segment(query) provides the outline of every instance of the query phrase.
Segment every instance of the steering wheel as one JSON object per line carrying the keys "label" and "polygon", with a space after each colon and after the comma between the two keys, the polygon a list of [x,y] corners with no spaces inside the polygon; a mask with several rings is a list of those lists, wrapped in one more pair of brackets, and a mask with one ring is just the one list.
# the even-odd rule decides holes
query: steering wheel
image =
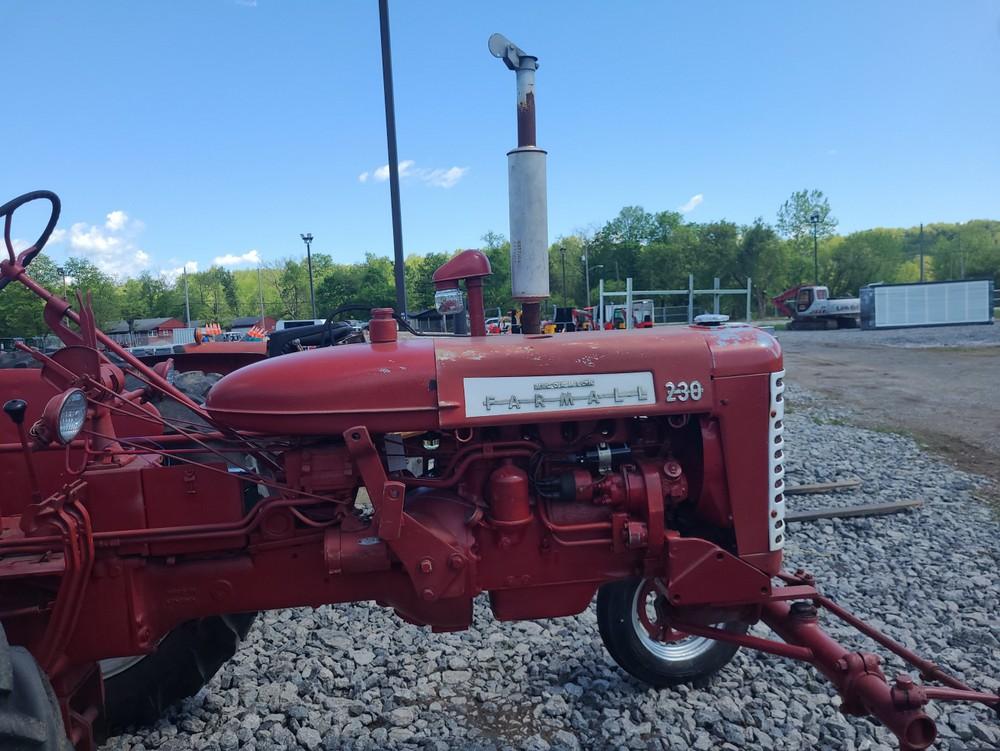
{"label": "steering wheel", "polygon": [[[15,277],[7,275],[11,266],[27,267],[31,262],[41,251],[50,237],[59,219],[61,208],[61,201],[53,191],[40,190],[24,194],[4,204],[0,209],[0,215],[4,220],[4,241],[9,259],[0,260],[0,291]],[[19,254],[15,254],[11,238],[12,216],[17,209],[26,204],[43,198],[51,203],[51,211],[49,219],[42,233],[31,246]]]}

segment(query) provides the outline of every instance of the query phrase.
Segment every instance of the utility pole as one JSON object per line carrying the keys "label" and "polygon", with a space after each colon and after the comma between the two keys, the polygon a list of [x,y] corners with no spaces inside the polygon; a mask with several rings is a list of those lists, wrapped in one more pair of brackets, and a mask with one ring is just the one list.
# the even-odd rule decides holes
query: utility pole
{"label": "utility pole", "polygon": [[566,248],[562,245],[560,249],[562,268],[562,292],[565,304],[567,298],[566,277],[566,267],[565,262]]}
{"label": "utility pole", "polygon": [[189,295],[188,280],[186,268],[186,262],[183,267],[184,292],[185,296],[185,306],[186,324],[187,328],[191,328],[191,321],[190,308]]}
{"label": "utility pole", "polygon": [[405,286],[405,270],[401,230],[401,216],[398,161],[394,101],[388,4],[388,0],[379,0],[379,10],[384,101],[388,157],[392,225],[393,229],[394,259],[394,275],[396,291],[396,312],[405,318],[407,314],[407,302]]}
{"label": "utility pole", "polygon": [[584,246],[584,253],[581,258],[585,265],[586,302],[589,309],[591,306],[591,296],[589,272],[589,261],[586,246]]}
{"label": "utility pole", "polygon": [[311,244],[314,238],[310,233],[300,235],[306,246],[310,297],[311,308],[312,312],[312,317],[315,321],[317,315],[314,291],[313,270],[311,260]]}
{"label": "utility pole", "polygon": [[258,281],[260,311],[261,325],[264,326],[265,311],[263,290],[262,285],[262,272],[261,267],[259,264],[257,271]]}
{"label": "utility pole", "polygon": [[923,225],[921,222],[919,234],[920,274],[920,282],[925,282],[924,263],[924,232]]}
{"label": "utility pole", "polygon": [[[594,271],[605,268],[605,264],[600,264],[590,267],[589,270]],[[590,307],[590,296],[589,283],[588,286],[588,307]],[[603,284],[603,277],[600,282]]]}

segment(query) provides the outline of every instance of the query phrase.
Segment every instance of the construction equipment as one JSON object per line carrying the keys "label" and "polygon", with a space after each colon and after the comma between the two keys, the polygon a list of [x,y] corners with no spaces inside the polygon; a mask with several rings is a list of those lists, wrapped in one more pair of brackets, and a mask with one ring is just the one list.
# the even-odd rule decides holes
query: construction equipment
{"label": "construction equipment", "polygon": [[[631,328],[652,328],[654,324],[654,303],[652,299],[632,300],[631,309]],[[603,316],[605,329],[624,329],[629,328],[626,322],[626,317],[628,308],[628,304],[609,304],[604,306]]]}
{"label": "construction equipment", "polygon": [[[63,730],[77,751],[93,751],[103,729],[149,719],[167,703],[196,690],[235,648],[256,610],[375,600],[407,621],[445,632],[470,626],[475,596],[488,592],[492,612],[501,620],[567,617],[586,609],[596,594],[600,636],[619,666],[655,687],[705,678],[723,667],[742,646],[809,662],[834,684],[847,714],[874,716],[899,737],[902,749],[926,749],[937,733],[923,707],[931,698],[1000,705],[1000,696],[977,692],[845,611],[820,593],[809,574],[782,570],[785,529],[782,356],[776,339],[752,326],[714,322],[635,333],[486,337],[482,283],[492,270],[485,254],[465,250],[433,274],[439,310],[470,313],[471,337],[401,338],[391,309],[374,309],[365,342],[307,350],[250,364],[220,379],[202,406],[177,389],[169,361],[150,369],[96,328],[90,304],[80,296],[73,307],[26,273],[57,222],[59,199],[40,190],[3,205],[8,256],[0,265],[0,288],[17,281],[44,301],[46,322],[65,346],[49,356],[21,345],[42,367],[31,380],[22,368],[0,382],[7,419],[0,429],[0,517],[0,732],[45,751],[64,747]],[[924,685],[902,675],[889,682],[876,655],[843,647],[819,628],[820,611],[847,622],[919,670]],[[38,198],[52,203],[52,217],[38,242],[16,256],[10,240],[10,214]],[[756,621],[765,622],[782,641],[746,634]],[[185,407],[189,418],[165,417],[166,402]]]}
{"label": "construction equipment", "polygon": [[798,285],[787,290],[770,300],[778,311],[791,319],[787,325],[789,330],[819,330],[843,328],[858,328],[861,310],[859,298],[842,298],[830,299],[827,286],[811,285]]}
{"label": "construction equipment", "polygon": [[593,314],[588,310],[569,307],[554,307],[552,321],[543,322],[543,332],[548,333],[557,333],[594,330]]}

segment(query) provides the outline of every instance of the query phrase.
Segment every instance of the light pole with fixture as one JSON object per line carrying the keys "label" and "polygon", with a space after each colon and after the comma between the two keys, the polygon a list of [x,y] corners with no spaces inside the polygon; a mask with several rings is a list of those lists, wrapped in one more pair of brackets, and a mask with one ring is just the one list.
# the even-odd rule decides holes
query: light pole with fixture
{"label": "light pole with fixture", "polygon": [[311,244],[314,238],[310,233],[300,235],[306,246],[310,296],[312,315],[314,321],[317,317],[316,306],[314,292],[313,270],[311,260]]}
{"label": "light pole with fixture", "polygon": [[[589,282],[588,281],[587,300],[587,307],[590,308],[591,306],[591,302]],[[599,269],[605,269],[605,264],[599,264],[589,268],[595,272]]]}
{"label": "light pole with fixture", "polygon": [[564,305],[566,302],[567,295],[566,288],[566,267],[565,262],[566,250],[565,246],[561,246],[559,250],[560,250],[562,267],[562,292],[564,300]]}
{"label": "light pole with fixture", "polygon": [[814,271],[815,285],[819,286],[818,271],[818,228],[820,220],[820,212],[814,209],[811,213],[809,219],[812,226],[814,243]]}
{"label": "light pole with fixture", "polygon": [[66,268],[61,266],[56,269],[58,274],[62,277],[63,285],[63,298],[68,300],[68,290]]}

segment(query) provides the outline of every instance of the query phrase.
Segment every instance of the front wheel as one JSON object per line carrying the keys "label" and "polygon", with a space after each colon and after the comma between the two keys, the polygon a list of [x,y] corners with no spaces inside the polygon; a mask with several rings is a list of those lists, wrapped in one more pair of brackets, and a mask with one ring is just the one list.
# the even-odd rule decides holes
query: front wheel
{"label": "front wheel", "polygon": [[[727,664],[739,649],[738,645],[683,633],[671,628],[664,617],[663,598],[652,585],[651,580],[634,578],[603,585],[598,592],[597,615],[599,630],[606,649],[618,665],[637,679],[656,688],[704,681]],[[734,633],[746,633],[748,625],[739,621],[716,626]]]}

